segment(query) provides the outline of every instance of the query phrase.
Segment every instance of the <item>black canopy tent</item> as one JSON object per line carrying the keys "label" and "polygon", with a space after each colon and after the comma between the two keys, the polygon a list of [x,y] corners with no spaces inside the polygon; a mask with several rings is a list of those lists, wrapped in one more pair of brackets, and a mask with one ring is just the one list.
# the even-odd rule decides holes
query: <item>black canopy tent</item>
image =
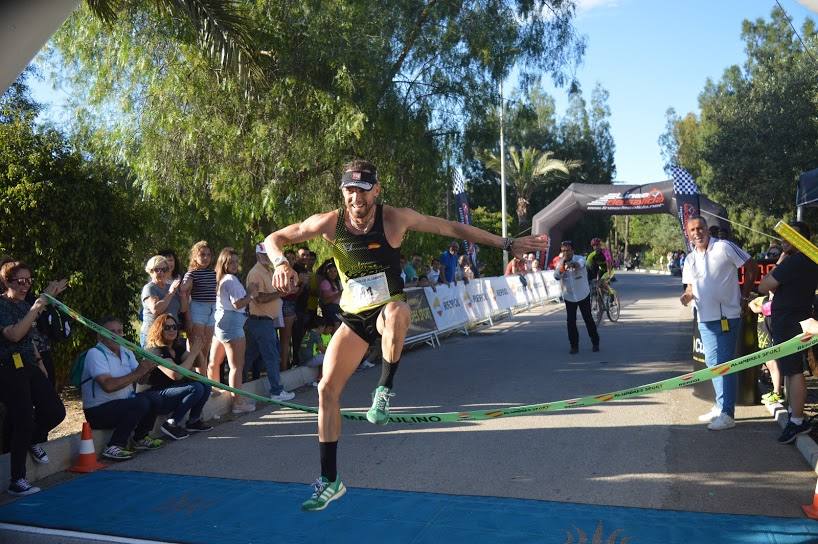
{"label": "black canopy tent", "polygon": [[[588,184],[573,183],[559,196],[546,207],[537,213],[532,220],[532,234],[547,234],[550,242],[546,263],[559,251],[559,242],[567,232],[586,214],[624,215],[666,213],[676,215],[683,199],[690,199],[691,195],[675,195],[673,187],[673,180],[641,185],[630,185]],[[728,228],[727,222],[715,216],[726,217],[726,210],[718,204],[711,201],[702,195],[696,195],[701,213],[710,225],[717,225]]]}

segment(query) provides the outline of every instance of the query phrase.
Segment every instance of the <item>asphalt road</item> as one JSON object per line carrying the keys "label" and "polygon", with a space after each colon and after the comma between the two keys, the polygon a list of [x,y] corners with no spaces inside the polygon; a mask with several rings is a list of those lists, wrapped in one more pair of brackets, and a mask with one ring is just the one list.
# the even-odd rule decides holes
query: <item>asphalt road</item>
{"label": "asphalt road", "polygon": [[[373,426],[367,423],[346,422],[339,446],[339,470],[347,486],[525,498],[678,510],[801,517],[800,505],[811,500],[816,478],[794,447],[780,445],[774,441],[780,431],[762,406],[737,407],[737,428],[720,432],[709,431],[695,418],[709,409],[710,403],[693,396],[690,388],[570,411],[457,424]],[[447,338],[439,349],[419,348],[404,355],[396,381],[394,409],[414,412],[464,410],[551,401],[619,390],[659,380],[690,371],[690,312],[678,304],[679,279],[658,275],[620,274],[617,284],[624,306],[619,323],[602,322],[602,350],[593,354],[582,325],[580,354],[569,356],[563,305],[553,304],[527,312],[471,335]],[[123,469],[234,478],[308,483],[318,477],[319,467],[315,418],[309,414],[265,408],[192,438],[118,466]],[[378,368],[354,375],[343,397],[344,407],[365,409],[378,377]],[[314,390],[304,390],[294,401],[315,406],[317,396]]]}

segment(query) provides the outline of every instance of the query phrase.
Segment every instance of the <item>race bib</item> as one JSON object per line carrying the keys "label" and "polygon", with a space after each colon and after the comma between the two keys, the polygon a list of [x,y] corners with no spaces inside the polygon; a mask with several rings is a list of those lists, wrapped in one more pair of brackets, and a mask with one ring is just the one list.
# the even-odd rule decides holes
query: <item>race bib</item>
{"label": "race bib", "polygon": [[349,292],[350,299],[356,307],[364,307],[387,302],[390,298],[389,290],[386,276],[384,272],[347,280],[346,290]]}

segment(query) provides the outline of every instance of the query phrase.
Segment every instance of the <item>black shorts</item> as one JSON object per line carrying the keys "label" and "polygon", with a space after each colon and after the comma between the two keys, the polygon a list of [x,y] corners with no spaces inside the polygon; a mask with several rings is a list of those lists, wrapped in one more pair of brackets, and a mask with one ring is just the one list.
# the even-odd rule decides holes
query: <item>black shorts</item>
{"label": "black shorts", "polygon": [[342,311],[339,316],[342,322],[348,326],[353,332],[369,344],[373,344],[381,338],[381,334],[377,331],[377,321],[386,304],[381,306],[355,314],[344,312]]}
{"label": "black shorts", "polygon": [[[802,330],[799,323],[801,319],[793,318],[789,315],[787,319],[777,319],[773,318],[771,324],[771,330],[774,343],[777,344],[784,342],[802,333]],[[780,373],[784,376],[789,376],[796,375],[804,371],[804,363],[803,358],[806,351],[800,351],[788,356],[779,358],[777,360]]]}

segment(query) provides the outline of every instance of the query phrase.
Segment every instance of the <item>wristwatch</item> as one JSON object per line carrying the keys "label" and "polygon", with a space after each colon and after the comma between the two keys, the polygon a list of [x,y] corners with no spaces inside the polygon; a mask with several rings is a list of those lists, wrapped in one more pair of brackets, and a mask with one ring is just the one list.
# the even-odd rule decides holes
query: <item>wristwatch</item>
{"label": "wristwatch", "polygon": [[508,237],[506,238],[502,238],[502,249],[505,251],[512,251],[513,245],[513,244],[515,240],[513,237]]}
{"label": "wristwatch", "polygon": [[275,257],[272,261],[273,267],[276,268],[281,265],[285,264],[289,264],[289,263],[288,259],[284,256],[277,256],[279,257]]}

